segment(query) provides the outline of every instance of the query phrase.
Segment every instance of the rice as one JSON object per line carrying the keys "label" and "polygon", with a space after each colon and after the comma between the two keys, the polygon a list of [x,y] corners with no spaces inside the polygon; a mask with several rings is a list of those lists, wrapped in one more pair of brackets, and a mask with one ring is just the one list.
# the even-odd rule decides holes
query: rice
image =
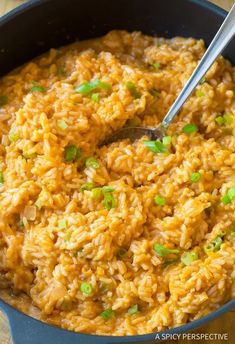
{"label": "rice", "polygon": [[[181,325],[199,318],[216,309],[235,296],[234,280],[235,252],[234,226],[235,222],[235,203],[233,197],[227,203],[221,200],[235,184],[235,119],[235,69],[222,56],[215,62],[200,85],[184,106],[175,122],[171,125],[167,133],[171,140],[165,152],[157,154],[146,146],[147,136],[133,143],[125,140],[101,147],[98,144],[115,130],[127,124],[136,123],[146,126],[158,126],[205,51],[204,41],[177,37],[169,40],[146,36],[138,32],[112,31],[102,38],[77,43],[58,50],[54,49],[1,79],[0,84],[1,105],[0,110],[0,169],[3,178],[0,187],[0,275],[1,297],[22,311],[41,320],[74,331],[104,335],[129,335],[150,333]],[[102,82],[102,86],[84,94],[75,89],[94,80]],[[188,264],[183,263],[182,256],[193,251],[196,258]],[[188,135],[183,128],[188,124],[196,124],[199,130]],[[209,251],[204,249],[216,239],[220,246]],[[155,244],[169,253],[160,254]],[[194,172],[199,179],[195,182],[190,181]]]}

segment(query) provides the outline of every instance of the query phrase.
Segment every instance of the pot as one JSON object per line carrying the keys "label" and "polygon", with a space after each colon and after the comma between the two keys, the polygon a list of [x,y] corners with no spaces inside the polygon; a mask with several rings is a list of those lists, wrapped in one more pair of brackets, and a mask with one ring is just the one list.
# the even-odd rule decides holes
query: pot
{"label": "pot", "polygon": [[[0,75],[4,74],[19,66],[29,60],[45,52],[52,47],[56,48],[74,41],[97,37],[102,35],[113,29],[139,30],[146,34],[170,37],[178,36],[203,38],[208,46],[226,15],[225,11],[204,0],[163,0],[120,0],[116,1],[106,0],[34,0],[28,2],[7,14],[0,19]],[[185,333],[201,326],[235,307],[235,300],[230,301],[217,310],[202,318],[179,327],[159,333],[154,333],[145,335],[116,337],[112,336],[102,336],[82,334],[69,331],[49,325],[26,315],[0,300],[0,308],[8,317],[14,344],[73,344],[77,343],[88,344],[129,343],[149,343],[155,340],[165,339],[167,334]],[[223,54],[235,65],[235,38]]]}

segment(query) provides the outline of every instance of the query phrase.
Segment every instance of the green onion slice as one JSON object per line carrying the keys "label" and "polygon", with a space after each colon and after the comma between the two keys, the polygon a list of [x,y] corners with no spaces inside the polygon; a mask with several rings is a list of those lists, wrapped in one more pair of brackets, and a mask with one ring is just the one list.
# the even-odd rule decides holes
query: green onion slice
{"label": "green onion slice", "polygon": [[231,200],[232,201],[235,197],[235,187],[233,187],[229,189],[227,193],[227,194]]}
{"label": "green onion slice", "polygon": [[106,320],[110,319],[114,313],[115,312],[111,309],[107,309],[100,314],[103,319]]}
{"label": "green onion slice", "polygon": [[128,309],[128,314],[133,315],[137,314],[139,310],[138,304],[136,304],[132,306]]}
{"label": "green onion slice", "polygon": [[12,131],[12,132],[9,133],[9,139],[11,142],[15,142],[18,141],[19,137],[18,133]]}
{"label": "green onion slice", "polygon": [[37,84],[34,80],[32,83],[31,92],[44,92],[46,91],[45,87],[42,86]]}
{"label": "green onion slice", "polygon": [[163,245],[156,243],[155,242],[153,249],[154,247],[154,250],[158,255],[163,257],[169,254],[178,254],[181,252],[177,249],[170,249],[166,247]]}
{"label": "green onion slice", "polygon": [[91,284],[87,282],[83,282],[83,284],[82,282],[80,288],[81,292],[85,295],[88,295],[89,296],[93,294],[94,290]]}
{"label": "green onion slice", "polygon": [[199,172],[194,172],[190,177],[190,181],[193,183],[195,183],[199,181],[201,177],[201,173]]}
{"label": "green onion slice", "polygon": [[105,208],[105,209],[110,210],[111,210],[111,209],[116,207],[116,201],[114,197],[111,193],[105,193],[104,196],[103,204]]}
{"label": "green onion slice", "polygon": [[40,196],[36,201],[35,203],[36,207],[40,210],[42,207],[42,199],[41,201]]}
{"label": "green onion slice", "polygon": [[58,226],[60,230],[66,229],[67,228],[67,224],[65,219],[61,219],[58,223]]}
{"label": "green onion slice", "polygon": [[172,141],[172,137],[170,136],[167,136],[163,137],[162,141],[163,145],[168,146],[166,145],[170,145]]}
{"label": "green onion slice", "polygon": [[79,86],[75,87],[76,92],[82,94],[89,94],[94,91],[97,90],[101,89],[105,90],[109,90],[111,89],[111,85],[109,83],[101,81],[101,80],[96,79],[89,82],[84,83]]}
{"label": "green onion slice", "polygon": [[161,63],[159,62],[154,62],[156,63],[152,63],[154,64],[152,65],[155,70],[159,70],[161,67]]}
{"label": "green onion slice", "polygon": [[222,239],[224,235],[223,234],[221,238],[221,235],[219,235],[206,246],[204,248],[205,253],[208,255],[212,252],[217,252],[220,248],[223,241]]}
{"label": "green onion slice", "polygon": [[192,264],[192,262],[198,259],[198,255],[197,252],[193,251],[189,252],[185,252],[181,257],[181,262],[185,265],[187,266]]}
{"label": "green onion slice", "polygon": [[63,67],[59,67],[57,71],[57,75],[60,76],[65,76],[66,74],[65,69]]}
{"label": "green onion slice", "polygon": [[121,259],[125,258],[125,257],[127,254],[127,249],[126,249],[122,247],[120,247],[117,253],[117,257]]}
{"label": "green onion slice", "polygon": [[129,81],[127,81],[125,85],[126,85],[127,88],[131,94],[135,99],[137,99],[141,97],[141,94],[137,89],[133,82]]}
{"label": "green onion slice", "polygon": [[0,107],[1,107],[7,104],[8,102],[8,97],[4,95],[1,95],[0,98]]}
{"label": "green onion slice", "polygon": [[206,82],[206,78],[204,77],[203,77],[200,82],[200,84],[204,84]]}
{"label": "green onion slice", "polygon": [[198,131],[198,128],[196,124],[188,124],[184,126],[182,130],[185,134],[189,134],[194,133]]}
{"label": "green onion slice", "polygon": [[230,188],[227,192],[221,199],[221,201],[222,201],[224,205],[226,205],[232,202],[232,201],[235,197],[235,187],[231,187],[233,188]]}
{"label": "green onion slice", "polygon": [[168,153],[168,149],[161,141],[157,140],[155,141],[145,141],[144,144],[149,150],[155,153]]}
{"label": "green onion slice", "polygon": [[154,97],[158,97],[159,95],[159,91],[155,88],[151,88],[153,89],[149,89],[151,90],[149,91],[152,96]]}
{"label": "green onion slice", "polygon": [[225,194],[221,199],[222,203],[225,205],[229,204],[230,202],[231,204],[231,200],[229,196],[227,195],[229,194]]}
{"label": "green onion slice", "polygon": [[91,167],[95,169],[97,169],[101,166],[100,165],[97,159],[93,157],[88,157],[90,158],[87,158],[85,163],[86,165],[86,167]]}
{"label": "green onion slice", "polygon": [[69,145],[65,147],[64,156],[65,161],[68,162],[74,161],[79,159],[81,157],[81,153],[82,154],[80,149],[74,145]]}
{"label": "green onion slice", "polygon": [[223,116],[219,116],[215,118],[216,123],[220,125],[223,125],[224,124],[224,120]]}
{"label": "green onion slice", "polygon": [[103,186],[102,188],[102,192],[105,193],[106,193],[109,192],[107,193],[115,191],[115,188],[114,188],[110,186]]}
{"label": "green onion slice", "polygon": [[62,119],[57,121],[57,125],[60,129],[65,130],[68,126],[66,122],[64,122],[66,121]]}
{"label": "green onion slice", "polygon": [[80,189],[83,193],[86,189],[86,191],[90,191],[90,190],[94,189],[95,186],[93,182],[88,182],[83,184],[82,184]]}
{"label": "green onion slice", "polygon": [[0,182],[1,184],[4,183],[4,178],[3,171],[0,171]]}
{"label": "green onion slice", "polygon": [[205,96],[204,92],[199,89],[197,89],[195,93],[197,97],[201,97]]}
{"label": "green onion slice", "polygon": [[154,202],[158,205],[163,206],[166,204],[166,199],[160,195],[156,195],[154,198]]}
{"label": "green onion slice", "polygon": [[100,99],[100,94],[98,93],[94,93],[91,95],[91,99],[95,102],[98,103]]}
{"label": "green onion slice", "polygon": [[233,116],[230,114],[224,114],[223,119],[224,117],[224,123],[227,125],[231,125],[233,121]]}
{"label": "green onion slice", "polygon": [[98,187],[93,189],[92,188],[92,192],[93,198],[98,199],[101,197],[102,193],[102,188]]}
{"label": "green onion slice", "polygon": [[226,114],[222,115],[224,116],[219,116],[215,118],[216,123],[222,126],[222,125],[226,125],[228,126],[232,124],[233,120],[233,115],[228,113]]}

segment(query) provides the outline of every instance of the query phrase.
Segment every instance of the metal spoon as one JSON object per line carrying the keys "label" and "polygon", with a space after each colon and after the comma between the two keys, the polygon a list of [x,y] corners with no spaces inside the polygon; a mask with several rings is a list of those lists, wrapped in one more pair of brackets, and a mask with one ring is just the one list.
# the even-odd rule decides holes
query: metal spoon
{"label": "metal spoon", "polygon": [[166,130],[177,114],[183,105],[192,93],[203,77],[219,55],[225,48],[235,34],[235,3],[232,8],[202,58],[198,65],[180,93],[164,118],[161,124],[158,128],[138,127],[125,127],[115,132],[109,137],[104,141],[103,141],[101,145],[108,144],[120,140],[129,138],[132,142],[133,141],[140,138],[146,135],[152,140],[161,139],[165,134]]}

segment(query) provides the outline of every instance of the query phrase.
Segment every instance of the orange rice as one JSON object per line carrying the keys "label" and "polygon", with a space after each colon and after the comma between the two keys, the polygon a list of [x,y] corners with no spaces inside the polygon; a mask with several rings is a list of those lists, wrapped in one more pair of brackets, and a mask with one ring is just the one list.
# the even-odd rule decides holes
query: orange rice
{"label": "orange rice", "polygon": [[[99,39],[74,44],[59,50],[52,49],[49,53],[29,63],[1,79],[0,84],[0,277],[1,297],[23,311],[46,322],[79,332],[109,335],[126,335],[143,334],[178,326],[201,317],[216,309],[235,296],[235,236],[235,203],[233,195],[228,199],[228,192],[235,187],[235,68],[221,56],[214,64],[181,111],[178,117],[168,130],[168,142],[164,144],[164,152],[154,152],[146,146],[147,136],[133,143],[126,140],[102,147],[97,145],[116,129],[132,124],[157,127],[191,74],[205,50],[203,41],[178,37],[170,40],[146,36],[138,32],[114,31]],[[84,94],[78,87],[95,80],[104,83]],[[76,157],[65,158],[70,145],[75,145]],[[190,134],[183,129],[188,124],[195,124],[198,130]],[[193,258],[188,263],[184,256]]]}

